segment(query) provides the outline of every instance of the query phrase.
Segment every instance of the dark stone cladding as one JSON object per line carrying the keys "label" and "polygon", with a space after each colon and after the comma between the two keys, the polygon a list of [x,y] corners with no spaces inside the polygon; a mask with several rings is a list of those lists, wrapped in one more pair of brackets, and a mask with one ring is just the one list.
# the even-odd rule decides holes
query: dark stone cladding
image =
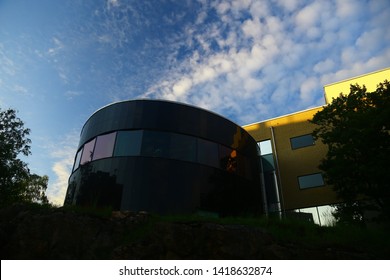
{"label": "dark stone cladding", "polygon": [[232,172],[223,166],[229,158],[220,156],[220,166],[206,165],[196,161],[186,161],[167,157],[149,156],[141,154],[130,156],[113,156],[90,161],[75,168],[69,179],[69,184],[64,204],[71,204],[98,208],[107,207],[116,210],[144,211],[162,214],[183,214],[201,212],[219,216],[240,215],[258,215],[262,213],[262,202],[258,150],[256,141],[241,127],[223,117],[206,110],[175,102],[151,100],[131,100],[112,104],[100,109],[89,118],[82,129],[78,150],[89,141],[100,135],[118,131],[129,130],[152,131],[187,135],[218,144],[220,148],[229,147],[236,152],[237,170]]}

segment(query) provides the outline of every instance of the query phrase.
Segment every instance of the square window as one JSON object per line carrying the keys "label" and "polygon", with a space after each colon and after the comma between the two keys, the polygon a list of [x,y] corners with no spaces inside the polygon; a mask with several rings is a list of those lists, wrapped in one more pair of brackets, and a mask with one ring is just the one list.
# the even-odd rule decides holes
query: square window
{"label": "square window", "polygon": [[114,152],[114,156],[135,156],[140,155],[143,131],[141,130],[137,130],[135,131],[119,131],[117,134]]}
{"label": "square window", "polygon": [[196,138],[189,136],[172,133],[171,136],[170,141],[169,154],[169,158],[194,162],[196,161],[196,149],[197,147]]}
{"label": "square window", "polygon": [[112,155],[115,142],[116,132],[108,134],[98,136],[97,138],[93,156],[93,160],[95,160],[103,158],[111,157]]}
{"label": "square window", "polygon": [[258,145],[260,149],[260,155],[263,155],[272,154],[272,149],[271,140],[266,140],[258,142]]}

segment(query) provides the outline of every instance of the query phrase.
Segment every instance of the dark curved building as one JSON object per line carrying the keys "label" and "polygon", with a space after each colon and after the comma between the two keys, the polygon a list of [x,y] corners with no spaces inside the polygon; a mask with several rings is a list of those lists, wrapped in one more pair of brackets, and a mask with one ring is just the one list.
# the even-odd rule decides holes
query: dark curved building
{"label": "dark curved building", "polygon": [[92,207],[108,207],[114,210],[146,211],[154,213],[166,214],[193,213],[200,212],[211,213],[221,216],[232,215],[261,214],[263,209],[261,193],[258,148],[257,143],[244,129],[232,122],[214,113],[195,107],[173,102],[150,100],[134,100],[111,104],[95,112],[86,122],[81,132],[80,141],[68,187],[65,203]]}

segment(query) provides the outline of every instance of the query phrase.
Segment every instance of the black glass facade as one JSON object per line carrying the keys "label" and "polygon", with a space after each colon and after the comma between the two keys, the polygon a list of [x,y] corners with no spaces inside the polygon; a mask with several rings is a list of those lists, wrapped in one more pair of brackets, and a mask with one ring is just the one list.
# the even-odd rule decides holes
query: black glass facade
{"label": "black glass facade", "polygon": [[261,214],[262,206],[258,150],[255,140],[241,127],[226,119],[208,111],[179,103],[148,100],[135,100],[112,104],[101,109],[92,115],[83,127],[65,200],[65,204],[85,205],[91,207],[109,207],[115,210],[147,211],[163,214],[193,213],[198,211],[215,213],[222,216],[229,215]]}

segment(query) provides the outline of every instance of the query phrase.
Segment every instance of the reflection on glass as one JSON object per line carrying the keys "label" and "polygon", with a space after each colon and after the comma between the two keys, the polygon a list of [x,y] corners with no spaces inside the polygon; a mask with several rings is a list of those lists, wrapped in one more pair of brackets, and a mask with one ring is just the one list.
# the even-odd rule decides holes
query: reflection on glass
{"label": "reflection on glass", "polygon": [[74,164],[73,171],[74,171],[79,167],[81,156],[83,149],[80,149],[77,154],[76,157]]}
{"label": "reflection on glass", "polygon": [[80,163],[80,165],[82,165],[91,161],[93,156],[93,152],[96,138],[88,142],[84,145],[84,147]]}
{"label": "reflection on glass", "polygon": [[172,133],[170,138],[169,157],[169,158],[173,159],[189,161],[195,162],[196,160],[196,138],[189,136]]}
{"label": "reflection on glass", "polygon": [[73,169],[74,171],[81,165],[97,159],[120,156],[144,156],[157,157],[194,162],[218,168],[247,178],[251,178],[251,164],[248,158],[240,154],[237,150],[206,140],[191,136],[167,132],[143,130],[133,130],[129,131],[120,131],[98,136],[94,139],[86,143],[83,148],[78,151]]}
{"label": "reflection on glass", "polygon": [[161,157],[169,157],[169,151],[170,135],[169,133],[153,131],[144,131],[142,142],[141,153],[142,156]]}
{"label": "reflection on glass", "polygon": [[102,135],[101,135],[97,137],[96,143],[93,155],[93,160],[95,160],[103,158],[111,157],[113,153],[114,143],[115,145],[115,140],[116,132],[108,134]]}
{"label": "reflection on glass", "polygon": [[215,143],[201,139],[197,139],[198,162],[202,164],[203,164],[215,167],[219,167],[218,152],[218,145]]}
{"label": "reflection on glass", "polygon": [[135,156],[140,155],[142,139],[142,133],[141,129],[136,131],[120,131],[117,133],[116,142],[114,153],[114,156]]}
{"label": "reflection on glass", "polygon": [[246,157],[242,155],[239,153],[237,153],[237,174],[244,177],[249,178],[247,179],[252,179],[251,164],[250,160]]}
{"label": "reflection on glass", "polygon": [[229,172],[236,172],[237,166],[237,151],[227,147],[220,145],[219,148],[219,154],[220,168]]}

